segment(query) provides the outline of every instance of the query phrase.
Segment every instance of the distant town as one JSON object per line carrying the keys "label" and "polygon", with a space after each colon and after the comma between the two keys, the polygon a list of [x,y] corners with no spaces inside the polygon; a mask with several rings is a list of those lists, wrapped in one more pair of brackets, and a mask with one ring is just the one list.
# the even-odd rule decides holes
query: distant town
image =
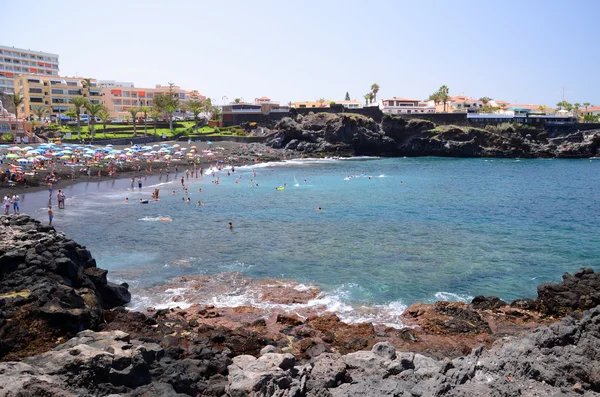
{"label": "distant town", "polygon": [[[59,55],[5,46],[0,46],[0,93],[5,101],[0,109],[0,133],[10,133],[32,128],[27,124],[68,122],[74,120],[88,121],[90,117],[114,123],[127,122],[140,117],[146,122],[153,116],[163,119],[192,120],[198,117],[225,125],[232,125],[245,121],[278,120],[298,111],[329,111],[354,112],[369,115],[369,110],[379,109],[382,114],[413,116],[440,113],[463,113],[468,118],[485,122],[492,121],[520,121],[524,118],[550,118],[555,121],[560,119],[584,122],[597,122],[600,114],[600,107],[587,102],[571,104],[564,100],[554,105],[513,103],[489,97],[476,98],[463,95],[450,95],[449,87],[443,86],[425,99],[401,97],[378,98],[379,85],[374,83],[358,101],[347,92],[339,98],[321,99],[310,101],[291,101],[284,104],[265,96],[257,97],[250,101],[224,96],[218,99],[207,98],[198,91],[185,89],[172,83],[145,88],[136,87],[134,83],[85,77],[69,77],[59,75]],[[174,108],[167,112],[159,103],[165,98],[175,98]]]}

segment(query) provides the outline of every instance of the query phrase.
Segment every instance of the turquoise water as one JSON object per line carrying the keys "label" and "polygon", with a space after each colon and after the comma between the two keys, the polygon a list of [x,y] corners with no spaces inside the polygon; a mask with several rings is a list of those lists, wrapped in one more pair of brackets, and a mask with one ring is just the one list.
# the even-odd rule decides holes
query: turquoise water
{"label": "turquoise water", "polygon": [[[494,295],[506,300],[536,296],[536,286],[545,281],[558,281],[564,272],[573,272],[583,266],[597,267],[600,250],[600,161],[578,160],[510,160],[415,158],[407,159],[368,159],[301,161],[256,166],[256,178],[249,168],[239,168],[230,176],[218,172],[219,186],[209,177],[187,180],[192,205],[184,202],[179,179],[168,182],[149,177],[142,192],[127,190],[128,181],[75,185],[67,189],[67,210],[57,211],[55,226],[89,248],[100,266],[109,269],[116,280],[129,282],[140,306],[158,303],[143,289],[180,275],[237,272],[253,278],[284,278],[319,286],[338,306],[332,309],[348,312],[362,306],[400,310],[416,301],[465,300],[476,295]],[[161,201],[140,205],[137,200],[150,197],[151,185],[161,188]],[[287,183],[283,192],[274,188]],[[201,200],[206,204],[197,208],[196,201]],[[159,220],[169,216],[171,223]],[[226,224],[233,221],[233,232]],[[129,205],[122,201],[129,196]]]}

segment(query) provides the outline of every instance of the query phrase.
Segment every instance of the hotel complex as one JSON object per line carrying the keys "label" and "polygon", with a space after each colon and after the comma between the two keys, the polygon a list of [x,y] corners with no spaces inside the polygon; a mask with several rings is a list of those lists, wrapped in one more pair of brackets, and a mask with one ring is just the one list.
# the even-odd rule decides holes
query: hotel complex
{"label": "hotel complex", "polygon": [[20,74],[37,74],[45,76],[58,76],[59,72],[59,63],[57,54],[48,53],[4,46],[0,46],[0,92],[11,94],[14,92],[14,78]]}

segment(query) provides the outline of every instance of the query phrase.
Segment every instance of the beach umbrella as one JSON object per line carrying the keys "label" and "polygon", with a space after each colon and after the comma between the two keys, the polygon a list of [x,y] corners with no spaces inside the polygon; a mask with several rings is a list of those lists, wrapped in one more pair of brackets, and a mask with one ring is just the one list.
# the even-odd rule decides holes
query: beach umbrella
{"label": "beach umbrella", "polygon": [[214,156],[215,154],[211,152],[209,152],[208,151],[207,156]]}
{"label": "beach umbrella", "polygon": [[166,147],[168,147],[168,144],[164,143],[162,144],[161,145],[161,146]]}
{"label": "beach umbrella", "polygon": [[30,146],[27,146],[21,149],[22,150],[34,150],[34,148]]}
{"label": "beach umbrella", "polygon": [[0,148],[8,148],[9,146],[10,145],[2,144],[1,143]]}
{"label": "beach umbrella", "polygon": [[209,142],[208,140],[207,145],[212,145],[213,144],[210,140]]}
{"label": "beach umbrella", "polygon": [[154,148],[158,148],[161,147],[157,144],[151,146]]}
{"label": "beach umbrella", "polygon": [[17,158],[20,156],[18,155],[13,153],[9,153],[11,154],[6,155],[6,158],[11,159]]}
{"label": "beach umbrella", "polygon": [[148,152],[149,153],[144,153],[143,156],[153,156],[153,154]]}
{"label": "beach umbrella", "polygon": [[16,146],[12,146],[14,147],[10,147],[9,150],[12,151],[16,151],[20,150],[20,148]]}
{"label": "beach umbrella", "polygon": [[175,144],[171,147],[176,148],[174,147],[179,147],[182,145],[176,144]]}
{"label": "beach umbrella", "polygon": [[72,157],[68,155],[64,155],[59,158],[65,160],[67,159],[69,159]]}

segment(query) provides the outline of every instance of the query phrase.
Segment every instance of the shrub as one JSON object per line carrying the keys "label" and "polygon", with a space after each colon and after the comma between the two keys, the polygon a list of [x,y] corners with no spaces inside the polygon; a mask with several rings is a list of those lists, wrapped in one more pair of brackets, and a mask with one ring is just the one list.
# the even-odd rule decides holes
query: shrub
{"label": "shrub", "polygon": [[219,127],[214,127],[214,133],[219,134],[221,131]]}

